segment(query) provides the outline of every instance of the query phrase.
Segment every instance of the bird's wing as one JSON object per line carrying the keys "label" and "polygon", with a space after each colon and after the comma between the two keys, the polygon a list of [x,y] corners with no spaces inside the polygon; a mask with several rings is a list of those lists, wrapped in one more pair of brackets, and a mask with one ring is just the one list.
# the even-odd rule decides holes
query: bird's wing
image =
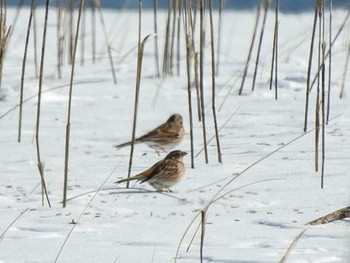
{"label": "bird's wing", "polygon": [[139,141],[156,141],[163,140],[165,136],[166,137],[171,138],[176,138],[179,136],[178,132],[173,129],[167,125],[162,125],[160,126],[146,134],[142,136],[137,139]]}
{"label": "bird's wing", "polygon": [[161,176],[165,174],[171,174],[176,173],[177,167],[176,163],[174,163],[174,160],[166,159],[168,160],[163,160],[155,164],[155,168],[146,178],[141,181],[141,183],[146,182],[153,178]]}

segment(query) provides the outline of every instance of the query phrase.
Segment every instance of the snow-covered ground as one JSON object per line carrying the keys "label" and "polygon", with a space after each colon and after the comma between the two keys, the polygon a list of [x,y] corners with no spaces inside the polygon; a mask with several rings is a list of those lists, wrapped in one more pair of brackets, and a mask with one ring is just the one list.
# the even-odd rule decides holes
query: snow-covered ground
{"label": "snow-covered ground", "polygon": [[[247,56],[255,18],[255,12],[224,12],[219,73],[217,79],[217,112],[223,163],[217,163],[215,139],[208,145],[209,161],[206,165],[202,152],[194,160],[195,168],[191,169],[190,154],[185,157],[187,172],[185,178],[173,188],[173,194],[157,193],[147,184],[138,185],[132,182],[130,190],[114,184],[116,180],[127,176],[130,147],[117,150],[112,146],[131,139],[136,70],[138,13],[129,12],[103,11],[115,64],[118,84],[114,86],[108,60],[103,47],[105,39],[99,22],[97,28],[98,52],[102,51],[102,57],[93,65],[91,61],[91,46],[90,13],[86,17],[85,66],[80,65],[80,47],[78,53],[72,104],[68,199],[67,208],[62,208],[65,132],[70,67],[65,63],[62,80],[57,77],[56,60],[56,12],[50,9],[44,74],[39,141],[42,160],[45,164],[45,175],[52,207],[42,203],[40,180],[37,164],[35,137],[38,81],[35,77],[33,42],[31,38],[26,73],[23,110],[22,141],[18,143],[17,138],[21,68],[29,10],[22,10],[7,48],[3,71],[0,106],[0,262],[54,262],[58,256],[57,262],[173,262],[179,247],[177,262],[199,262],[200,258],[200,218],[199,214],[219,191],[226,195],[209,206],[207,211],[203,254],[205,262],[278,262],[301,231],[306,230],[290,254],[287,262],[350,262],[350,228],[348,219],[324,225],[308,226],[308,222],[348,205],[350,200],[350,110],[349,91],[350,75],[347,71],[344,99],[339,97],[347,47],[349,48],[349,21],[334,46],[333,57],[330,122],[325,129],[326,152],[324,189],[320,189],[321,175],[314,168],[314,132],[309,133],[248,169],[223,189],[225,184],[254,163],[303,134],[306,74],[313,19],[313,13],[280,15],[278,100],[274,100],[274,92],[269,90],[269,80],[274,16],[269,12],[255,90],[251,92],[254,63],[250,65],[242,97],[237,95],[241,79],[241,72]],[[159,78],[155,77],[154,43],[151,39],[146,45],[143,64],[137,134],[140,135],[166,120],[172,112],[184,115],[185,130],[189,133],[185,54],[182,48],[180,76]],[[211,138],[215,133],[211,109],[210,46],[207,38],[204,89],[205,88],[207,137]],[[136,145],[134,154],[132,174],[142,171],[163,157],[144,145]],[[195,113],[194,124],[194,155],[202,149],[202,127]],[[145,12],[142,18],[142,37],[153,32],[153,13]],[[348,10],[336,10],[333,15],[333,35],[337,31],[347,14]],[[164,41],[165,13],[159,13],[159,43],[161,51]],[[309,129],[314,128],[315,87],[310,97]],[[36,18],[39,47],[44,17],[43,10],[39,10]],[[179,148],[190,153],[190,140],[188,135]],[[9,9],[8,21],[12,21],[16,10]],[[193,109],[196,114],[195,89],[193,91]],[[218,17],[215,13],[214,21],[216,26]]]}

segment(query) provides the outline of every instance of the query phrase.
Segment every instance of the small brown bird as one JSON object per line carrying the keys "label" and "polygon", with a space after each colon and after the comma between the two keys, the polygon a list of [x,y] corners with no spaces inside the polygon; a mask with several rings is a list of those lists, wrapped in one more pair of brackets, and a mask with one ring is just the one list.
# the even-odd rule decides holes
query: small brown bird
{"label": "small brown bird", "polygon": [[152,186],[159,191],[167,191],[171,192],[170,188],[181,180],[185,173],[185,166],[183,162],[183,157],[188,153],[176,150],[171,152],[162,160],[156,163],[148,169],[136,175],[129,178],[119,180],[115,183],[119,184],[127,181],[136,180],[141,183],[148,182]]}
{"label": "small brown bird", "polygon": [[[185,134],[183,124],[183,120],[182,116],[178,114],[173,114],[175,115],[170,116],[168,120],[164,123],[151,131],[140,137],[135,139],[134,144],[142,143],[146,143],[150,147],[159,150],[165,151],[172,149],[181,143],[184,138]],[[118,149],[131,145],[131,141],[124,143],[114,146]]]}

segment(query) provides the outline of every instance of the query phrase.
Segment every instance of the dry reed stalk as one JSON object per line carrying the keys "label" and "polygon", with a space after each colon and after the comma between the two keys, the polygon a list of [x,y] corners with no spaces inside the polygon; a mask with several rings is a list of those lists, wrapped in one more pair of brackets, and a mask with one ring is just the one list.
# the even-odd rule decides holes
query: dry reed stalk
{"label": "dry reed stalk", "polygon": [[68,180],[68,167],[69,157],[70,135],[70,124],[71,126],[70,120],[71,118],[72,100],[73,84],[75,68],[76,55],[79,36],[79,34],[81,19],[85,1],[84,0],[80,0],[80,4],[77,22],[76,29],[76,33],[74,41],[74,48],[72,51],[72,62],[70,79],[69,94],[68,103],[67,120],[66,124],[65,145],[64,168],[64,175],[63,198],[63,207],[66,207],[67,198]]}
{"label": "dry reed stalk", "polygon": [[165,30],[166,30],[165,34],[165,38],[163,56],[162,74],[167,74],[170,72],[169,61],[169,55],[170,51],[169,50],[170,28],[171,12],[172,0],[169,4],[167,15],[167,19],[166,26]]}
{"label": "dry reed stalk", "polygon": [[267,17],[270,4],[270,0],[265,0],[264,10],[264,14],[263,21],[260,34],[258,48],[256,60],[254,73],[253,76],[252,91],[254,90],[255,86],[256,78],[257,74],[260,55],[262,44],[264,33]]}
{"label": "dry reed stalk", "polygon": [[38,78],[39,78],[39,71],[38,60],[38,56],[37,51],[38,53],[37,42],[37,34],[36,17],[36,12],[34,8],[33,15],[33,25],[32,23],[33,29],[33,47],[34,59],[35,77]]}
{"label": "dry reed stalk", "polygon": [[19,218],[29,210],[29,208],[27,208],[19,214],[6,228],[1,234],[0,237],[0,244],[4,238],[4,237],[7,232],[15,223]]}
{"label": "dry reed stalk", "polygon": [[[121,164],[121,160],[114,168],[112,171],[103,182],[98,189],[94,194],[86,205],[83,210],[80,214],[76,221],[72,221],[72,227],[65,238],[57,254],[54,262],[56,263],[58,260],[69,238],[72,234],[77,224],[85,213],[87,209],[91,206],[91,204],[97,195],[103,188],[103,187],[109,179],[114,173],[120,165]],[[81,2],[84,2],[84,0],[81,0]]]}
{"label": "dry reed stalk", "polygon": [[311,70],[312,66],[312,62],[314,46],[314,42],[316,29],[318,13],[319,13],[319,9],[318,0],[316,0],[315,9],[313,26],[312,33],[310,48],[309,53],[309,58],[307,76],[306,91],[305,100],[305,108],[304,127],[304,132],[308,131],[307,130],[308,112],[309,103],[310,85]]}
{"label": "dry reed stalk", "polygon": [[24,85],[24,80],[26,65],[27,52],[28,48],[30,34],[30,30],[33,16],[34,8],[35,10],[36,1],[32,0],[29,18],[27,30],[25,45],[24,51],[22,64],[21,81],[20,94],[19,111],[19,115],[18,134],[18,142],[21,142],[22,119],[23,105]]}
{"label": "dry reed stalk", "polygon": [[[316,173],[318,171],[319,163],[319,148],[320,126],[320,108],[321,104],[320,97],[320,88],[321,82],[320,75],[318,75],[317,88],[316,92],[315,111],[315,165],[315,169]],[[318,4],[319,29],[318,53],[318,68],[322,70],[323,65],[321,56],[322,52],[323,34],[324,30],[322,20],[324,19],[323,12],[323,0],[318,0],[317,4]]]}
{"label": "dry reed stalk", "polygon": [[350,218],[350,206],[346,206],[348,207],[345,207],[336,211],[321,217],[306,224],[309,225],[313,225],[326,224],[334,221],[339,220],[346,218]]}
{"label": "dry reed stalk", "polygon": [[[44,176],[44,162],[42,162],[40,152],[40,147],[39,136],[40,127],[41,105],[41,97],[43,80],[44,76],[43,76],[45,52],[46,42],[47,22],[48,18],[49,6],[49,0],[46,0],[45,11],[45,15],[43,35],[41,54],[41,58],[39,78],[38,97],[37,107],[36,124],[36,129],[35,140],[36,144],[37,162],[41,183],[42,191],[43,189],[42,198],[43,200],[44,198],[44,193],[49,206],[50,208],[51,206],[45,181]],[[44,204],[42,199],[42,206]]]}
{"label": "dry reed stalk", "polygon": [[277,101],[278,95],[278,47],[278,43],[279,23],[279,0],[276,1],[275,16],[274,35],[273,41],[273,45],[272,58],[271,64],[270,83],[270,90],[272,90],[273,77],[274,77],[275,91],[275,98]]}
{"label": "dry reed stalk", "polygon": [[324,41],[322,44],[322,68],[321,87],[322,87],[321,94],[321,114],[322,119],[321,124],[321,142],[322,146],[321,159],[321,189],[323,189],[324,184],[324,180],[325,160],[325,126],[326,120],[325,113],[326,115],[325,108],[325,93],[326,95],[325,87],[326,83],[325,82],[325,54],[326,46]]}
{"label": "dry reed stalk", "polygon": [[[195,83],[196,93],[197,103],[197,107],[198,119],[200,123],[202,121],[201,112],[201,98],[200,100],[201,94],[199,80],[199,64],[200,58],[199,53],[194,51],[194,67]],[[194,47],[193,44],[192,47]],[[193,31],[192,32],[193,34]]]}
{"label": "dry reed stalk", "polygon": [[[134,143],[136,135],[136,129],[138,109],[139,98],[141,82],[142,64],[144,47],[148,39],[155,36],[156,35],[152,34],[147,35],[141,42],[141,36],[142,14],[142,0],[139,0],[139,10],[138,14],[139,18],[138,29],[138,45],[137,68],[136,76],[135,95],[134,108],[133,121],[133,125],[131,141],[131,146],[129,159],[128,174],[128,179],[131,175],[132,163],[133,159],[134,147]],[[129,188],[129,180],[126,185],[126,188]]]}
{"label": "dry reed stalk", "polygon": [[3,73],[3,69],[5,56],[6,48],[11,30],[11,26],[7,28],[6,24],[6,20],[7,8],[6,1],[2,0],[1,0],[0,5],[0,94],[1,92]]}
{"label": "dry reed stalk", "polygon": [[178,10],[177,25],[177,39],[176,37],[177,43],[176,60],[176,62],[177,76],[180,76],[180,65],[181,51],[180,47],[181,31],[181,26],[182,4],[182,0],[178,0],[178,4],[177,6]]}
{"label": "dry reed stalk", "polygon": [[56,27],[57,48],[57,54],[56,52],[57,60],[57,66],[58,78],[61,79],[62,77],[62,72],[61,68],[62,64],[63,40],[61,37],[61,33],[62,27],[61,28],[62,18],[62,13],[61,0],[57,0],[56,3],[57,22]]}
{"label": "dry reed stalk", "polygon": [[333,10],[332,5],[333,0],[330,0],[329,3],[329,37],[328,41],[329,45],[329,50],[328,69],[328,80],[327,99],[327,109],[326,124],[328,124],[330,111],[330,96],[331,96],[330,92],[331,88],[332,70],[332,45],[331,47],[332,39],[332,14]]}
{"label": "dry reed stalk", "polygon": [[286,252],[279,262],[279,263],[283,263],[286,262],[287,259],[290,254],[297,243],[298,241],[305,232],[308,229],[305,229],[296,237],[288,248]]}
{"label": "dry reed stalk", "polygon": [[212,85],[212,109],[214,124],[215,133],[217,149],[218,162],[222,164],[222,156],[220,144],[218,126],[217,122],[216,107],[216,102],[215,98],[216,94],[215,71],[216,73],[215,66],[215,59],[214,38],[213,17],[212,11],[213,13],[213,5],[212,0],[209,0],[209,8],[210,24],[210,28],[211,48],[211,65],[212,71],[211,75]]}
{"label": "dry reed stalk", "polygon": [[245,81],[248,70],[249,64],[250,64],[251,56],[252,52],[254,47],[257,30],[260,17],[262,1],[263,0],[259,0],[258,3],[257,11],[254,29],[253,34],[251,41],[250,47],[248,55],[244,69],[243,74],[241,85],[238,94],[240,95],[242,94]]}
{"label": "dry reed stalk", "polygon": [[[154,49],[155,47],[154,53],[155,51],[155,63],[156,75],[159,79],[160,75],[159,64],[159,54],[158,41],[158,37],[155,37],[154,44],[155,44]],[[154,32],[157,36],[158,34],[158,30],[157,23],[158,25],[157,19],[158,1],[159,0],[153,0],[153,4],[154,20]]]}
{"label": "dry reed stalk", "polygon": [[81,18],[81,28],[80,33],[81,31],[80,38],[80,65],[82,66],[84,65],[85,53],[85,46],[86,24],[86,11],[84,6],[83,8]]}
{"label": "dry reed stalk", "polygon": [[111,69],[112,76],[113,78],[113,83],[116,84],[117,84],[117,80],[115,72],[113,59],[111,51],[111,48],[108,35],[106,28],[102,11],[99,0],[94,0],[94,4],[98,11],[99,16],[103,31],[105,40],[106,41],[107,49],[108,56]]}
{"label": "dry reed stalk", "polygon": [[203,254],[204,242],[205,234],[206,218],[206,211],[205,209],[201,211],[201,233],[200,250],[200,262],[202,263],[203,261]]}
{"label": "dry reed stalk", "polygon": [[191,57],[193,60],[194,52],[191,39],[192,37],[191,16],[191,8],[190,1],[187,1],[186,6],[184,17],[185,21],[186,47],[186,61],[187,83],[188,104],[189,112],[190,132],[190,136],[191,158],[191,168],[194,168],[194,153],[193,132],[193,118],[192,105],[191,84]]}
{"label": "dry reed stalk", "polygon": [[343,97],[345,93],[345,89],[346,77],[348,70],[350,54],[350,43],[348,43],[348,46],[347,51],[345,64],[344,69],[344,71],[342,75],[342,83],[341,90],[339,96],[339,98],[343,98]]}
{"label": "dry reed stalk", "polygon": [[92,56],[92,61],[94,65],[96,61],[96,10],[95,1],[92,1],[91,12],[91,35],[92,35],[91,40],[91,44],[92,50],[91,48]]}
{"label": "dry reed stalk", "polygon": [[[343,22],[339,28],[330,45],[330,47],[326,53],[325,58],[328,58],[329,54],[330,56],[331,49],[336,41],[340,35],[340,34],[344,29],[345,26],[347,22],[350,17],[350,10],[347,15],[343,21]],[[311,90],[318,78],[319,73],[321,70],[319,69],[316,73],[316,74],[311,85],[310,86],[310,92]]]}
{"label": "dry reed stalk", "polygon": [[219,74],[220,57],[221,49],[221,41],[222,23],[222,11],[224,7],[224,0],[219,0],[219,11],[218,26],[217,43],[216,61],[216,65],[215,69],[216,69],[215,75],[218,76]]}
{"label": "dry reed stalk", "polygon": [[73,30],[74,24],[74,0],[66,0],[66,8],[68,11],[68,20],[69,18],[68,25],[69,32],[68,43],[68,63],[71,64],[73,59],[74,41],[74,28]]}
{"label": "dry reed stalk", "polygon": [[205,0],[200,0],[200,51],[199,76],[199,80],[201,108],[202,127],[203,135],[203,142],[204,146],[205,162],[207,163],[209,162],[208,155],[206,135],[206,123],[205,119],[204,98],[204,79],[203,81],[204,75],[203,69],[204,65],[204,57],[205,31],[204,16],[205,8],[204,3],[205,5]]}

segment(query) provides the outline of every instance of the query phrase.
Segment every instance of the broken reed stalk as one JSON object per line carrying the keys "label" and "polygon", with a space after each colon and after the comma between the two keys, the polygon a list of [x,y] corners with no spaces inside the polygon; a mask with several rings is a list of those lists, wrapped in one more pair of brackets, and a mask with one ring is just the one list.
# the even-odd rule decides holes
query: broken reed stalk
{"label": "broken reed stalk", "polygon": [[252,51],[254,47],[257,30],[260,17],[261,9],[261,4],[262,0],[259,0],[258,2],[256,18],[255,23],[253,34],[251,41],[250,47],[246,63],[244,68],[242,80],[240,88],[238,94],[240,95],[242,94],[245,81],[249,65],[251,58]]}
{"label": "broken reed stalk", "polygon": [[62,14],[61,1],[59,0],[57,0],[56,3],[57,22],[56,29],[57,47],[57,52],[56,57],[57,55],[57,66],[58,78],[61,79],[62,77],[62,73],[61,69],[62,63],[62,54],[63,48],[62,46],[63,42],[61,38],[61,30]]}
{"label": "broken reed stalk", "polygon": [[219,0],[219,9],[218,26],[217,44],[216,60],[215,75],[218,76],[219,74],[220,57],[221,49],[221,41],[222,23],[222,11],[224,7],[224,0]]}
{"label": "broken reed stalk", "polygon": [[207,163],[209,162],[208,157],[208,153],[206,141],[206,124],[205,119],[204,98],[204,85],[203,81],[204,75],[203,69],[204,63],[204,46],[205,40],[204,38],[205,32],[204,18],[205,0],[200,0],[200,53],[199,70],[200,68],[199,76],[200,92],[201,110],[202,124],[203,138],[205,161]]}
{"label": "broken reed stalk", "polygon": [[21,142],[22,118],[23,106],[24,80],[26,65],[27,52],[28,48],[30,34],[30,30],[33,16],[34,8],[35,10],[36,1],[32,0],[29,18],[27,30],[25,45],[24,51],[22,64],[21,81],[20,94],[19,111],[19,115],[18,134],[18,140],[19,144]]}
{"label": "broken reed stalk", "polygon": [[76,55],[79,36],[80,25],[81,21],[82,14],[84,7],[84,0],[80,0],[80,4],[77,22],[76,29],[76,33],[74,41],[74,48],[72,51],[72,62],[70,79],[69,94],[68,103],[67,120],[66,124],[65,145],[64,168],[64,175],[63,198],[63,207],[66,207],[67,198],[68,182],[68,167],[69,157],[70,135],[70,127],[71,111],[73,84],[75,68]]}
{"label": "broken reed stalk", "polygon": [[316,29],[319,6],[318,4],[318,0],[316,0],[316,1],[313,26],[312,33],[310,48],[309,53],[309,59],[308,66],[307,77],[305,101],[305,108],[304,127],[304,132],[308,131],[307,130],[308,112],[309,101],[310,87],[310,81],[312,64],[313,52],[314,46],[314,42]]}
{"label": "broken reed stalk", "polygon": [[191,158],[191,168],[194,168],[194,152],[193,131],[193,118],[192,105],[191,84],[191,58],[193,58],[194,52],[191,39],[192,35],[192,30],[191,23],[189,22],[191,19],[191,8],[190,1],[186,1],[186,8],[184,16],[185,21],[186,47],[186,62],[187,82],[188,104],[189,112],[190,132],[190,136]]}
{"label": "broken reed stalk", "polygon": [[260,55],[263,39],[266,22],[268,13],[268,11],[270,4],[270,0],[265,0],[264,10],[264,14],[263,21],[260,34],[258,47],[256,60],[254,72],[253,76],[252,91],[253,91],[255,87],[256,79],[259,63]]}
{"label": "broken reed stalk", "polygon": [[312,225],[327,224],[334,221],[339,220],[341,220],[345,218],[350,218],[350,206],[348,206],[343,208],[328,214],[319,218],[308,223],[306,224],[308,225]]}
{"label": "broken reed stalk", "polygon": [[99,16],[102,27],[105,40],[107,47],[107,52],[111,69],[111,71],[114,85],[115,84],[117,84],[117,80],[115,72],[113,59],[111,51],[111,48],[108,35],[106,28],[102,11],[99,0],[95,0],[95,5],[98,11]]}
{"label": "broken reed stalk", "polygon": [[209,0],[209,8],[210,24],[211,52],[211,60],[212,71],[211,75],[212,85],[212,109],[214,124],[216,140],[217,149],[218,161],[220,163],[222,163],[222,156],[220,144],[218,128],[216,110],[216,102],[215,97],[216,93],[215,72],[216,72],[215,67],[215,59],[214,38],[213,17],[212,11],[213,13],[213,5],[212,0]]}
{"label": "broken reed stalk", "polygon": [[329,120],[330,106],[330,96],[331,96],[330,92],[331,88],[332,70],[332,48],[331,44],[332,40],[332,8],[332,0],[330,0],[329,3],[329,40],[328,38],[329,46],[329,50],[328,69],[328,80],[327,99],[327,108],[326,123],[327,125]]}
{"label": "broken reed stalk", "polygon": [[[155,63],[156,75],[159,79],[160,76],[159,61],[159,53],[158,42],[158,38],[159,37],[155,37],[154,41],[155,47],[154,45],[155,59]],[[153,4],[154,20],[154,32],[156,35],[157,36],[158,34],[157,19],[158,1],[159,0],[153,0]]]}
{"label": "broken reed stalk", "polygon": [[[38,99],[37,105],[36,126],[35,142],[36,142],[37,164],[39,172],[41,182],[41,186],[43,191],[42,198],[44,198],[44,193],[48,204],[50,208],[51,206],[45,181],[44,176],[44,162],[41,161],[39,136],[40,126],[41,102],[41,98],[43,79],[44,60],[45,56],[46,39],[47,25],[48,16],[49,8],[49,0],[46,0],[45,11],[45,18],[44,23],[43,36],[41,54],[40,71],[39,76]],[[42,199],[42,205],[44,204]]]}
{"label": "broken reed stalk", "polygon": [[271,64],[270,83],[270,90],[272,90],[272,86],[273,80],[274,78],[275,90],[275,98],[277,101],[278,95],[278,91],[277,87],[278,79],[278,43],[279,23],[279,0],[276,1],[275,16],[274,35],[273,41],[273,45],[272,58]]}

